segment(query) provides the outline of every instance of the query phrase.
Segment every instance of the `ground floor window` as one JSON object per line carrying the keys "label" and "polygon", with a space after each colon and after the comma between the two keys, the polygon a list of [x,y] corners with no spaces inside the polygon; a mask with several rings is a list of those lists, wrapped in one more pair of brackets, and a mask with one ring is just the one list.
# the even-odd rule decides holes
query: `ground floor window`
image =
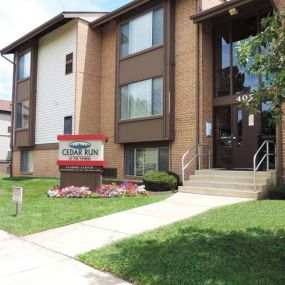
{"label": "ground floor window", "polygon": [[31,151],[21,151],[21,173],[33,173],[33,152]]}
{"label": "ground floor window", "polygon": [[169,147],[163,147],[159,148],[126,148],[126,176],[142,176],[148,171],[158,171],[169,170]]}

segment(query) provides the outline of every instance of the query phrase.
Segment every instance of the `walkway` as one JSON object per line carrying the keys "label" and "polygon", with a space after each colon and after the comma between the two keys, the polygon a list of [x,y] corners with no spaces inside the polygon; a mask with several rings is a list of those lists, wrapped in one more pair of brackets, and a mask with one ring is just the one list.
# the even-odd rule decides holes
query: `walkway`
{"label": "walkway", "polygon": [[22,284],[33,285],[59,284],[80,285],[125,285],[130,284],[107,274],[103,273],[87,266],[73,259],[76,255],[90,250],[99,248],[115,241],[137,234],[179,221],[191,217],[215,207],[222,206],[248,201],[250,199],[226,197],[197,195],[193,194],[178,193],[169,198],[164,201],[96,219],[75,224],[28,236],[21,239],[0,231],[0,285],[18,285]]}
{"label": "walkway", "polygon": [[215,207],[237,203],[250,200],[249,199],[214,196],[210,196],[182,193],[178,193],[163,201],[156,203],[103,217],[55,229],[25,237],[25,239],[41,246],[66,255],[72,257],[90,250],[99,248],[118,240],[129,237],[132,235],[137,234],[163,226],[194,216]]}

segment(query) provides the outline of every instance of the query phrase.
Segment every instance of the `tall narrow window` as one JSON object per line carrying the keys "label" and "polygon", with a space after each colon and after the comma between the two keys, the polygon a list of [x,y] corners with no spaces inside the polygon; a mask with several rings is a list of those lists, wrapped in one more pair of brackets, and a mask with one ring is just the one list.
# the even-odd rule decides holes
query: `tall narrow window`
{"label": "tall narrow window", "polygon": [[[237,55],[237,47],[238,43],[248,40],[250,36],[256,36],[258,29],[258,21],[256,16],[252,16],[250,17],[244,18],[233,21],[232,28],[232,44],[233,64],[232,68],[233,88],[233,93],[234,95],[246,93],[249,93],[257,89],[259,82],[258,76],[255,74],[248,74],[244,68],[238,64]],[[252,58],[249,58],[249,63],[252,63]]]}
{"label": "tall narrow window", "polygon": [[24,100],[26,101],[18,102],[17,103],[17,108],[16,119],[16,127],[19,128],[28,128],[29,126],[29,100]]}
{"label": "tall narrow window", "polygon": [[66,135],[72,134],[72,116],[66,116],[64,119],[64,134],[68,134]]}
{"label": "tall narrow window", "polygon": [[19,56],[18,63],[18,80],[22,80],[27,78],[30,76],[31,72],[31,53],[32,52],[28,51]]}
{"label": "tall narrow window", "polygon": [[127,85],[121,87],[121,119],[131,119],[159,115],[163,115],[163,80],[162,76],[157,78],[151,79]]}
{"label": "tall narrow window", "polygon": [[216,66],[215,67],[216,70],[215,74],[216,78],[215,82],[216,88],[216,93],[218,97],[223,96],[227,96],[231,95],[230,86],[231,76],[230,55],[231,57],[230,48],[230,32],[229,25],[221,24],[216,29],[216,37],[215,44],[216,48],[215,57]]}
{"label": "tall narrow window", "polygon": [[33,152],[31,151],[21,151],[21,163],[20,167],[21,173],[33,173]]}
{"label": "tall narrow window", "polygon": [[73,53],[69,53],[71,54],[66,55],[66,59],[65,72],[66,75],[73,73]]}
{"label": "tall narrow window", "polygon": [[158,8],[124,24],[120,28],[120,56],[123,57],[149,48],[156,45],[162,44],[164,39],[164,12],[163,8]]}

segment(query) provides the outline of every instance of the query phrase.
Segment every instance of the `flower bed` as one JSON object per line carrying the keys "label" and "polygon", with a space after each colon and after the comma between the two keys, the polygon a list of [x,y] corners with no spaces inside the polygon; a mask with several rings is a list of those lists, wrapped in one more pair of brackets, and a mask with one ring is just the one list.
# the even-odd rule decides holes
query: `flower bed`
{"label": "flower bed", "polygon": [[129,197],[146,196],[150,194],[145,190],[145,186],[139,186],[136,184],[126,182],[122,183],[124,184],[118,185],[114,183],[100,187],[97,191],[92,191],[87,187],[76,187],[72,186],[64,188],[60,188],[56,187],[48,191],[47,195],[51,198],[106,198],[125,197]]}

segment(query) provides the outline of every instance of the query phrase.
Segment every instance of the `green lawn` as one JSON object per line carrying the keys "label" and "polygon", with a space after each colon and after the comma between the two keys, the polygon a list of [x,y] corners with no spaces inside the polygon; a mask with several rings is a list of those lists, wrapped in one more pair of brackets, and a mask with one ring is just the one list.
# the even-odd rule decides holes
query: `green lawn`
{"label": "green lawn", "polygon": [[251,202],[215,209],[188,220],[125,240],[99,250],[84,254],[78,258],[88,264],[104,271],[108,271],[124,279],[136,284],[177,285],[253,285],[285,285],[285,201],[262,201],[260,202]]}
{"label": "green lawn", "polygon": [[[0,229],[21,236],[30,234],[74,223],[85,220],[91,219],[136,207],[160,201],[170,196],[168,195],[157,195],[145,197],[127,198],[101,199],[49,199],[46,194],[49,188],[60,183],[57,179],[37,178],[18,178],[12,179],[2,176],[0,179]],[[24,200],[22,212],[19,217],[15,217],[15,206],[12,202],[12,186],[20,186],[24,188]]]}

